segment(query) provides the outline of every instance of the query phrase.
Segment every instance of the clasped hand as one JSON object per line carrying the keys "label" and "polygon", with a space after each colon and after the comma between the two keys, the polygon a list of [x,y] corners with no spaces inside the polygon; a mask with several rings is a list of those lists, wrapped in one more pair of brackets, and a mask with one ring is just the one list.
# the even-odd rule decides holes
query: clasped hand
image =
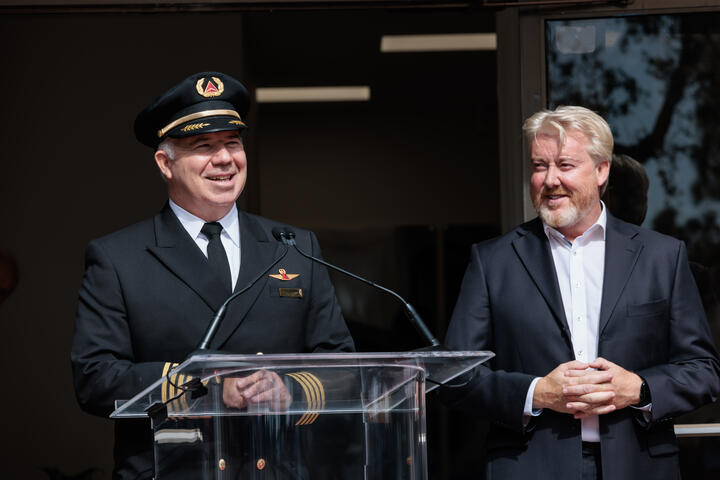
{"label": "clasped hand", "polygon": [[280,377],[274,371],[259,370],[246,377],[228,377],[223,380],[223,400],[226,406],[239,409],[266,406],[273,410],[284,410],[288,408],[292,400],[289,391]]}
{"label": "clasped hand", "polygon": [[533,398],[533,409],[547,408],[559,412],[573,414],[574,418],[579,419],[594,415],[604,415],[640,402],[640,390],[642,381],[638,375],[602,358],[598,358],[590,364],[578,361],[567,362],[558,366],[546,376],[540,379],[536,385]]}

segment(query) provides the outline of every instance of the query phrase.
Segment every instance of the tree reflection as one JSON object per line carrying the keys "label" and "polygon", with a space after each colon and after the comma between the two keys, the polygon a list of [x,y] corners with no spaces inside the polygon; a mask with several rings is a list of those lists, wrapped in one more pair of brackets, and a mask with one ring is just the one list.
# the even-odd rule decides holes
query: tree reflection
{"label": "tree reflection", "polygon": [[716,65],[720,47],[719,14],[662,15],[548,22],[546,34],[549,108],[564,104],[579,104],[595,110],[609,121],[616,139],[616,152],[629,155],[644,164],[650,178],[649,210],[645,225],[683,240],[687,243],[691,259],[712,268],[715,286],[720,279],[717,268],[720,264],[720,117],[720,71]]}

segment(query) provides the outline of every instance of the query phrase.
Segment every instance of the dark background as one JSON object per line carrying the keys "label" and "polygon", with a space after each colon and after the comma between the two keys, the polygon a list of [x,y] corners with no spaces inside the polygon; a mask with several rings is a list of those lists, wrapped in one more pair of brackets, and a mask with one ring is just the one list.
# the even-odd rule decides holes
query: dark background
{"label": "dark background", "polygon": [[[20,269],[20,285],[0,307],[0,356],[6,372],[0,406],[5,415],[0,463],[4,478],[46,479],[45,467],[70,475],[97,467],[96,478],[108,478],[111,465],[111,421],[82,414],[75,402],[70,371],[69,351],[84,249],[90,240],[152,215],[162,207],[167,194],[148,150],[133,139],[132,124],[136,113],[160,93],[194,71],[221,70],[254,86],[370,85],[372,101],[360,103],[254,105],[248,122],[249,182],[241,201],[246,210],[317,231],[327,259],[398,291],[414,304],[437,337],[442,338],[472,242],[499,232],[496,75],[495,52],[381,54],[380,34],[494,32],[493,12],[427,9],[194,13],[0,14],[2,58],[0,126],[2,172],[0,176],[1,248],[14,254]],[[360,351],[397,351],[423,346],[395,303],[364,286],[335,277],[339,297]],[[453,417],[431,397],[428,401],[430,478],[462,478],[463,469],[476,479],[481,466],[480,445],[457,441],[459,432],[475,427],[465,419],[449,424]],[[449,452],[472,447],[469,468]]]}

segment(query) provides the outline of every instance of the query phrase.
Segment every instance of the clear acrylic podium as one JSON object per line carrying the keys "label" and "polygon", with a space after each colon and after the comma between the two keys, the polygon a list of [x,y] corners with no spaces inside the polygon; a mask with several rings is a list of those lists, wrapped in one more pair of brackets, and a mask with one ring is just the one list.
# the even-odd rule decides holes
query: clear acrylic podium
{"label": "clear acrylic podium", "polygon": [[[154,437],[155,479],[324,479],[423,480],[427,478],[425,393],[467,372],[493,356],[491,352],[430,351],[426,352],[256,355],[195,355],[128,401],[120,402],[111,417],[116,419],[150,417]],[[259,371],[283,383],[285,395],[243,408],[229,408],[223,400],[223,389],[229,379],[247,376]]]}

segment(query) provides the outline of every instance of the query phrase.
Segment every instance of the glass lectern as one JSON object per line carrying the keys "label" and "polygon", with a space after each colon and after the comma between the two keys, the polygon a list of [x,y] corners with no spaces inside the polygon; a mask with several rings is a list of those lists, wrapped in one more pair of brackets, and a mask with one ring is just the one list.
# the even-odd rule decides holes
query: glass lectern
{"label": "glass lectern", "polygon": [[[493,356],[491,352],[429,351],[425,352],[255,355],[195,355],[128,401],[120,402],[111,417],[116,419],[150,417],[154,437],[155,479],[323,479],[423,480],[427,478],[425,405],[425,393],[464,374]],[[229,407],[223,399],[223,391],[230,379],[246,377],[259,371],[273,382],[282,382],[279,395],[239,408]]]}

